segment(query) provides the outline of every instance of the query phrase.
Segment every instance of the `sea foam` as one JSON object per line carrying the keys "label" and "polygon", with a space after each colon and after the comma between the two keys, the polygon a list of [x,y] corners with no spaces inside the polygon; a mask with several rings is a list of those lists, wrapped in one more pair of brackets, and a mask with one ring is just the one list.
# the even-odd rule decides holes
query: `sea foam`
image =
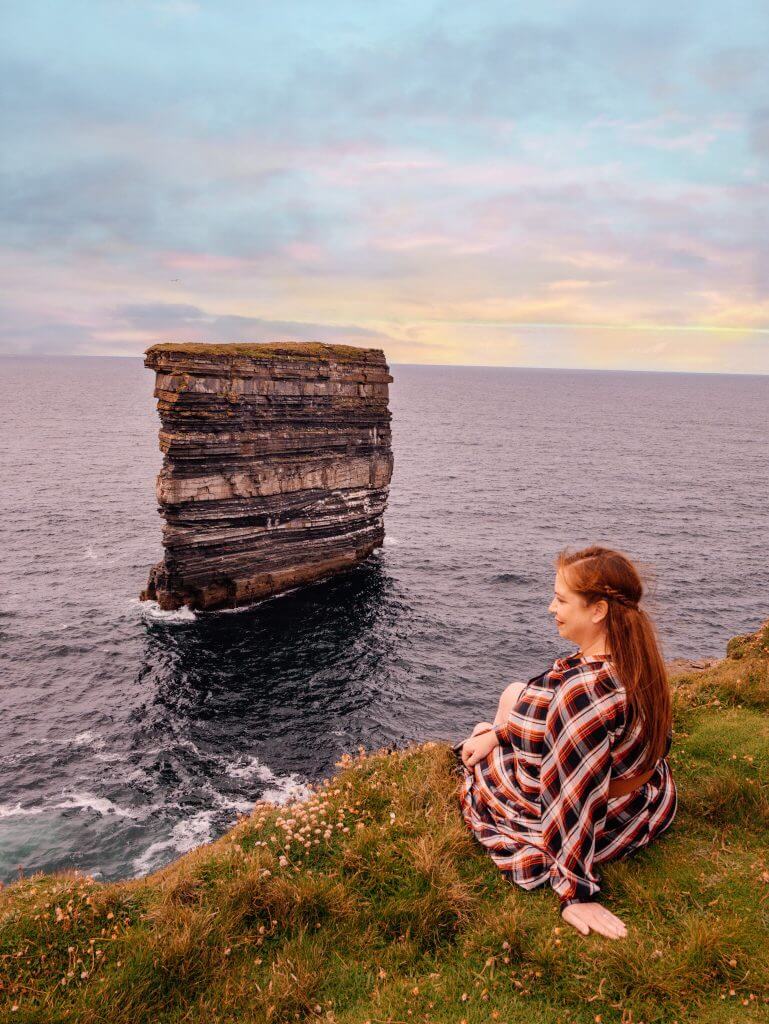
{"label": "sea foam", "polygon": [[163,610],[157,601],[151,600],[141,601],[135,597],[129,601],[130,607],[137,608],[143,618],[153,621],[160,621],[171,623],[194,622],[197,618],[196,614],[186,604],[177,610]]}
{"label": "sea foam", "polygon": [[75,792],[71,794],[64,794],[65,800],[52,805],[57,809],[90,809],[102,815],[113,814],[117,816],[137,819],[141,816],[136,809],[121,807],[105,797],[99,797],[89,793]]}
{"label": "sea foam", "polygon": [[24,808],[17,802],[15,806],[0,804],[0,818],[19,816],[24,816],[37,815],[43,812],[43,808],[35,807],[30,807]]}

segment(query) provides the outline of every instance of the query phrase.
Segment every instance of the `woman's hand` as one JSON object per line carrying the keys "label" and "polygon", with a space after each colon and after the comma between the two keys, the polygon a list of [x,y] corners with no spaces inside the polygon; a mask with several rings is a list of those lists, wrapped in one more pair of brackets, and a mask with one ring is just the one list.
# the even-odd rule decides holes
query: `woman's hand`
{"label": "woman's hand", "polygon": [[610,938],[624,938],[627,934],[626,926],[621,920],[600,904],[596,902],[573,903],[564,909],[561,914],[562,918],[584,935],[588,935],[591,930]]}
{"label": "woman's hand", "polygon": [[464,743],[462,747],[461,758],[465,767],[470,768],[474,766],[477,762],[488,756],[493,749],[497,746],[499,741],[493,728],[487,732],[470,736]]}

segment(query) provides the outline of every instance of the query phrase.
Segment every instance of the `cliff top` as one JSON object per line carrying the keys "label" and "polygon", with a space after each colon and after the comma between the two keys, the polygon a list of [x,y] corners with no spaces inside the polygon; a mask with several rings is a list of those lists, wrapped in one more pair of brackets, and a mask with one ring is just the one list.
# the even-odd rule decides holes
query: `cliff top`
{"label": "cliff top", "polygon": [[186,354],[196,356],[237,356],[258,359],[271,359],[279,355],[287,359],[312,357],[333,359],[337,361],[384,361],[384,354],[381,349],[339,344],[330,344],[315,342],[276,341],[267,343],[245,342],[218,343],[166,342],[156,344],[144,351],[146,359],[165,354]]}
{"label": "cliff top", "polygon": [[769,998],[769,620],[758,632],[733,638],[717,665],[673,677],[674,741],[670,759],[681,802],[670,832],[634,857],[602,866],[602,902],[629,926],[626,941],[579,935],[560,918],[552,891],[525,892],[507,881],[466,829],[457,806],[458,775],[449,742],[341,756],[336,774],[316,786],[310,799],[279,806],[264,801],[216,842],[198,848],[144,879],[106,884],[70,872],[21,879],[0,892],[0,1023],[133,1024],[251,1020],[278,1022],[457,1021],[539,1024],[637,1021],[764,1024]]}

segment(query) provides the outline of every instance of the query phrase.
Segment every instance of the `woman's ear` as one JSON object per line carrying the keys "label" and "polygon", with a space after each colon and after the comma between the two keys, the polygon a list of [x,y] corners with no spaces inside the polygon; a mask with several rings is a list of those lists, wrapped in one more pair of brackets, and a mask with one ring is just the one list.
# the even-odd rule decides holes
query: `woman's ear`
{"label": "woman's ear", "polygon": [[595,604],[593,608],[592,621],[596,624],[604,620],[608,612],[608,602],[604,599],[600,599]]}

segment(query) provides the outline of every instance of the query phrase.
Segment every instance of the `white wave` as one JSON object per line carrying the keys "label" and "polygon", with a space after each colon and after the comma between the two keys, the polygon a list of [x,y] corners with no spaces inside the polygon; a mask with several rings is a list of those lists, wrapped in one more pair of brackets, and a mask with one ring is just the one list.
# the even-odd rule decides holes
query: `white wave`
{"label": "white wave", "polygon": [[135,819],[140,817],[139,812],[134,809],[121,807],[105,797],[97,797],[92,794],[75,792],[71,794],[64,794],[65,800],[54,805],[58,809],[71,809],[80,808],[93,810],[102,815],[113,814],[117,816]]}
{"label": "white wave", "polygon": [[385,535],[383,542],[383,546],[394,546],[399,544],[399,542],[396,538],[389,535]]}
{"label": "white wave", "polygon": [[225,767],[225,773],[231,777],[244,779],[257,778],[261,781],[268,782],[277,778],[274,772],[265,764],[256,757],[252,756],[238,758],[238,761]]}
{"label": "white wave", "polygon": [[[94,760],[107,763],[113,763],[122,761],[125,759],[125,755],[119,752],[116,752],[98,752],[94,754]],[[135,777],[137,773],[135,772],[127,778]],[[122,780],[126,781],[126,777],[124,775]]]}
{"label": "white wave", "polygon": [[83,557],[92,560],[98,560],[98,555],[94,552],[92,547],[88,546],[85,552]]}
{"label": "white wave", "polygon": [[0,804],[0,818],[19,816],[24,816],[37,815],[43,812],[43,808],[30,807],[24,808],[18,803],[14,806]]}
{"label": "white wave", "polygon": [[270,784],[270,788],[265,789],[259,798],[262,801],[281,804],[290,800],[301,800],[306,799],[312,794],[312,790],[294,773],[287,776],[279,776],[258,758],[253,756],[246,756],[225,767],[225,771],[229,776],[240,779],[255,779],[266,784]]}
{"label": "white wave", "polygon": [[253,807],[254,800],[239,800],[230,798],[222,794],[216,794],[215,799],[218,805],[229,810],[233,810],[242,813],[250,812]]}
{"label": "white wave", "polygon": [[86,730],[76,735],[72,741],[75,746],[91,746],[98,750],[104,747],[105,742],[99,734],[95,733],[90,730]]}
{"label": "white wave", "polygon": [[[242,814],[252,811],[255,800],[233,798],[212,789],[211,800],[215,806],[198,812],[191,817],[177,822],[172,828],[168,838],[151,844],[145,851],[133,859],[132,864],[136,875],[146,874],[168,862],[172,855],[180,855],[213,840],[213,820],[224,811],[232,811]],[[258,797],[262,801],[281,804],[306,800],[313,795],[313,790],[293,773],[288,776],[279,776],[256,757],[240,757],[236,763],[225,766],[226,773],[235,778],[245,779],[254,778],[271,785]]]}
{"label": "white wave", "polygon": [[[93,760],[112,765],[120,765],[116,770],[123,785],[139,780],[144,782],[148,777],[148,773],[140,766],[130,767],[127,761],[127,754],[119,752],[106,752],[93,754]],[[150,805],[142,808],[142,814],[150,814],[156,805]]]}
{"label": "white wave", "polygon": [[133,859],[132,865],[136,875],[143,875],[166,862],[169,858],[163,855],[170,850],[177,854],[185,853],[200,845],[210,841],[212,837],[212,820],[215,810],[203,810],[187,819],[177,822],[173,827],[168,839],[158,841],[150,845],[144,852]]}
{"label": "white wave", "polygon": [[278,787],[266,789],[259,798],[261,801],[279,804],[308,800],[313,794],[313,790],[304,783],[295,781],[291,778],[280,780]]}
{"label": "white wave", "polygon": [[161,609],[157,601],[149,600],[141,601],[135,598],[129,601],[129,604],[134,607],[138,607],[139,612],[143,617],[154,621],[175,622],[189,622],[196,621],[197,617],[195,613],[187,605],[183,605],[181,609],[170,611]]}
{"label": "white wave", "polygon": [[198,757],[203,757],[202,751],[200,749],[192,740],[187,737],[183,737],[175,736],[171,742],[171,740],[167,741],[175,746],[182,747],[189,750]]}
{"label": "white wave", "polygon": [[[233,608],[221,608],[211,609],[207,614],[215,615],[224,614],[235,614],[254,609],[259,606],[266,603],[278,600],[283,597],[303,589],[302,587],[293,587],[257,600],[247,604],[239,605]],[[307,583],[304,587],[312,585]]]}
{"label": "white wave", "polygon": [[73,737],[53,738],[49,737],[41,738],[38,742],[42,745],[48,746],[52,745],[75,746],[92,746],[96,751],[100,750],[105,746],[105,742],[101,735],[90,730],[84,730]]}

